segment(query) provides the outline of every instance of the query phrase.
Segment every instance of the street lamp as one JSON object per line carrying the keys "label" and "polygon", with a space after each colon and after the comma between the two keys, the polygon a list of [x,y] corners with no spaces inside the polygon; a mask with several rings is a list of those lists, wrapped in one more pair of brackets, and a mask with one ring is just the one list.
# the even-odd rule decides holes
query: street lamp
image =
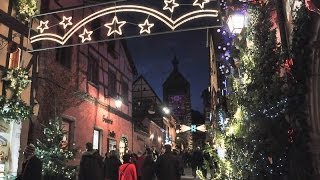
{"label": "street lamp", "polygon": [[115,105],[117,109],[118,108],[119,109],[122,105],[122,99],[118,96],[115,101]]}
{"label": "street lamp", "polygon": [[245,23],[246,19],[246,18],[245,14],[241,13],[237,13],[230,15],[227,21],[228,26],[231,33],[238,34],[240,34],[242,30],[245,26],[246,22]]}

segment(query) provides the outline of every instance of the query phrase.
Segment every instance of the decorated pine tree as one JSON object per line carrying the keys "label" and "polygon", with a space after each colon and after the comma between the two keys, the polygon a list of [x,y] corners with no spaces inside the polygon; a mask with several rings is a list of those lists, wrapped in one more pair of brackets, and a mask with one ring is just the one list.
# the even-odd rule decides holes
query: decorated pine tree
{"label": "decorated pine tree", "polygon": [[49,121],[43,131],[43,135],[42,139],[37,139],[36,155],[42,160],[43,166],[43,173],[44,177],[71,179],[75,176],[76,171],[74,167],[68,166],[68,161],[73,160],[75,156],[76,150],[74,149],[70,149],[70,146],[66,146],[63,139],[65,132],[62,125],[62,120],[59,116]]}

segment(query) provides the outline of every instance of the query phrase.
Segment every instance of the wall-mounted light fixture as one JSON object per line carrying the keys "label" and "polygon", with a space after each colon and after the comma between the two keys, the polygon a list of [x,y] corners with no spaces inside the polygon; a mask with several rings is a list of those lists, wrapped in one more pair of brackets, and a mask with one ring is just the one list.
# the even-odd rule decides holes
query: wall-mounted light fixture
{"label": "wall-mounted light fixture", "polygon": [[122,100],[120,96],[116,96],[118,97],[115,99],[115,104],[116,108],[118,108],[119,109],[122,105]]}

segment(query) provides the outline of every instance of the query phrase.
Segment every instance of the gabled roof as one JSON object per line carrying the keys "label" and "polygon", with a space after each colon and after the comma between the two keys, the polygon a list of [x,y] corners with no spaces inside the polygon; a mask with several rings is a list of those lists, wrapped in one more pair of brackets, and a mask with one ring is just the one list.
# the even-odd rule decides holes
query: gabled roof
{"label": "gabled roof", "polygon": [[132,57],[128,47],[127,44],[126,40],[122,39],[121,42],[122,45],[126,54],[128,61],[132,69],[133,75],[137,75],[138,73]]}
{"label": "gabled roof", "polygon": [[155,98],[160,102],[162,103],[162,101],[161,100],[152,87],[149,83],[144,77],[145,76],[139,75],[139,77],[133,82],[133,86],[136,85],[134,84],[140,80],[143,80],[152,92],[153,93]]}

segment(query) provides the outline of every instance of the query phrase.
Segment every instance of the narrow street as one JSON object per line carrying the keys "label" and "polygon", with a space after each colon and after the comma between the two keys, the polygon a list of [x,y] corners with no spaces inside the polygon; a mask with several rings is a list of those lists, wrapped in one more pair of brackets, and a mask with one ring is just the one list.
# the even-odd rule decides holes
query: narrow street
{"label": "narrow street", "polygon": [[[184,180],[191,179],[195,179],[192,175],[192,169],[190,168],[185,168],[185,175],[181,177],[183,178],[180,179]],[[197,177],[196,179],[198,179]]]}

